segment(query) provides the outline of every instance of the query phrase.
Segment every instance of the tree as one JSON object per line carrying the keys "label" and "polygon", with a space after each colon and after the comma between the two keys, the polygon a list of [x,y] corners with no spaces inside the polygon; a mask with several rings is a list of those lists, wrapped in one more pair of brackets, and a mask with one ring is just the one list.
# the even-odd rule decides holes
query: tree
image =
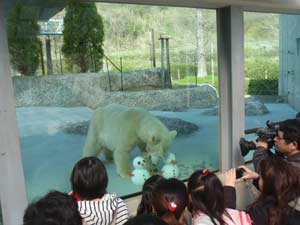
{"label": "tree", "polygon": [[35,74],[39,64],[40,48],[40,41],[38,38],[39,30],[38,19],[38,12],[33,8],[23,6],[19,5],[15,5],[10,12],[7,18],[7,28],[8,44],[11,62],[16,69],[23,75],[31,75]]}
{"label": "tree", "polygon": [[196,27],[196,34],[197,48],[196,52],[197,60],[197,77],[202,77],[207,76],[207,71],[205,57],[204,38],[204,31],[205,21],[202,14],[202,9],[196,9],[196,22],[197,20]]}
{"label": "tree", "polygon": [[104,32],[104,28],[102,18],[97,12],[97,7],[96,9],[95,3],[82,3],[77,0],[71,0],[66,8],[66,14],[64,18],[63,41],[62,51],[69,65],[77,65],[80,72],[85,72],[91,69],[95,71],[99,71],[102,67],[103,49]]}

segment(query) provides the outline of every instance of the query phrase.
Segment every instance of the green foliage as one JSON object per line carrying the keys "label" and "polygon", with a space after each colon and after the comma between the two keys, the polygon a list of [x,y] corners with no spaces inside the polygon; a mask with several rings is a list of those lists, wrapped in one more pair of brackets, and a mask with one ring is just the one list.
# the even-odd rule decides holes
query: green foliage
{"label": "green foliage", "polygon": [[66,8],[66,14],[64,18],[63,41],[62,51],[67,61],[70,66],[74,66],[81,72],[85,72],[90,69],[94,71],[99,71],[102,67],[103,52],[104,28],[102,18],[97,12],[97,7],[96,9],[95,3],[82,3],[77,0],[71,0]]}
{"label": "green foliage", "polygon": [[278,79],[259,79],[255,80],[250,80],[248,94],[251,95],[278,95]]}
{"label": "green foliage", "polygon": [[218,76],[214,75],[216,76],[213,77],[210,75],[203,77],[198,78],[194,75],[189,75],[191,76],[185,76],[184,78],[176,80],[173,80],[173,84],[179,85],[182,86],[190,86],[198,84],[209,84],[216,88],[217,92],[218,90]]}
{"label": "green foliage", "polygon": [[273,42],[278,42],[279,38],[279,15],[277,14],[256,13],[252,12],[246,12],[245,15],[245,40],[250,41],[266,41],[269,43],[275,41]]}
{"label": "green foliage", "polygon": [[251,79],[277,79],[279,75],[279,68],[278,62],[275,61],[269,58],[263,57],[253,57],[249,58],[246,58],[245,63],[245,76]]}
{"label": "green foliage", "polygon": [[34,75],[37,69],[39,64],[40,48],[40,42],[38,38],[39,31],[39,27],[37,21],[38,15],[36,9],[34,8],[25,7],[20,5],[17,5],[12,8],[7,18],[7,30],[8,44],[11,62],[15,67],[20,74],[25,75]]}
{"label": "green foliage", "polygon": [[175,63],[171,65],[171,74],[173,79],[175,80],[179,79],[183,79],[183,78],[187,77],[187,81],[188,79],[189,81],[190,77],[194,77],[197,72],[197,67],[196,65],[188,64]]}

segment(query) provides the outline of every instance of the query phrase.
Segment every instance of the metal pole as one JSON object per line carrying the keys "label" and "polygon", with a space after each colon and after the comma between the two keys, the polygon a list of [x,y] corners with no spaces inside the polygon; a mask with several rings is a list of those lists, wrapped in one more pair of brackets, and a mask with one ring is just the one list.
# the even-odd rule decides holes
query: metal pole
{"label": "metal pole", "polygon": [[169,47],[169,38],[164,39],[166,40],[166,50],[167,66],[167,78],[168,86],[171,90],[172,89],[171,76],[170,60]]}
{"label": "metal pole", "polygon": [[63,75],[63,71],[62,62],[62,57],[60,56],[62,56],[61,52],[61,48],[59,51],[60,65],[61,74]]}
{"label": "metal pole", "polygon": [[55,60],[56,70],[58,70],[54,73],[57,74],[58,74],[59,68],[58,61],[57,44],[56,37],[53,38],[54,42],[54,46]]}
{"label": "metal pole", "polygon": [[42,74],[45,75],[44,58],[43,60],[43,46],[41,40],[40,43],[40,52],[41,62]]}
{"label": "metal pole", "polygon": [[123,84],[123,79],[122,66],[122,57],[120,57],[120,62],[121,76],[121,90],[124,91]]}
{"label": "metal pole", "polygon": [[52,59],[51,52],[51,41],[49,36],[47,36],[46,41],[46,48],[47,64],[47,75],[52,75],[53,73]]}
{"label": "metal pole", "polygon": [[109,70],[108,65],[108,60],[106,59],[107,72],[108,78],[109,87],[109,91],[111,91],[111,83]]}
{"label": "metal pole", "polygon": [[166,86],[166,79],[165,75],[164,60],[164,40],[161,36],[160,38],[161,42],[161,73],[163,84],[164,89]]}
{"label": "metal pole", "polygon": [[155,38],[154,29],[151,30],[152,44],[152,57],[153,67],[155,68],[156,67],[156,63],[155,48]]}

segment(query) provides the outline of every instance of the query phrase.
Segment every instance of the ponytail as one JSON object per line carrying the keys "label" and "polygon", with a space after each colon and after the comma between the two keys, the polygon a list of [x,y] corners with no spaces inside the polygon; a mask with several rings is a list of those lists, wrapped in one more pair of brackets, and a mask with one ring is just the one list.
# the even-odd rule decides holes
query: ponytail
{"label": "ponytail", "polygon": [[176,218],[174,213],[169,211],[165,212],[161,217],[161,219],[165,221],[168,225],[185,225],[183,224],[178,220]]}

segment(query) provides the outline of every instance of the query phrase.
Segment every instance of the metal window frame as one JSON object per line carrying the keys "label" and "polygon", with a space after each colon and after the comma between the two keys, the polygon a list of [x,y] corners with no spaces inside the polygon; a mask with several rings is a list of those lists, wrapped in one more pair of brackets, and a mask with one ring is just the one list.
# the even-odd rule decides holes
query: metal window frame
{"label": "metal window frame", "polygon": [[22,224],[23,212],[27,204],[25,185],[25,180],[23,170],[22,160],[20,148],[18,128],[12,82],[10,72],[8,50],[6,30],[5,22],[3,1],[0,0],[0,179],[0,197],[4,225],[11,225]]}
{"label": "metal window frame", "polygon": [[219,125],[220,133],[220,147],[219,151],[220,155],[220,170],[224,171],[232,167],[242,164],[243,160],[239,150],[239,140],[244,131],[245,126],[244,99],[244,27],[243,10],[239,7],[230,6],[221,9],[217,9],[218,60],[219,84],[219,105],[220,121]]}

